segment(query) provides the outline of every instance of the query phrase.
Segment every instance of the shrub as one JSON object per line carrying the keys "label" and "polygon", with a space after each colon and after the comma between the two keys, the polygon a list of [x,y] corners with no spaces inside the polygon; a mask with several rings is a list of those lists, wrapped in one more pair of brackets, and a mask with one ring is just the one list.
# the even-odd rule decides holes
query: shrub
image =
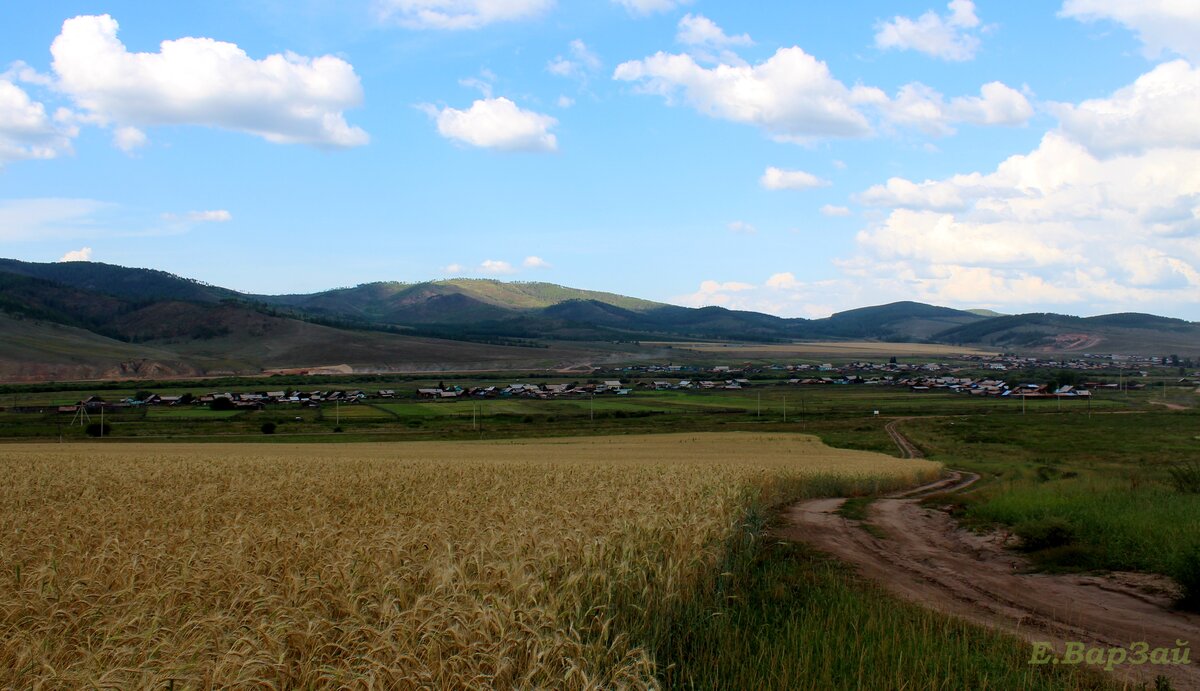
{"label": "shrub", "polygon": [[1050,517],[1021,522],[1014,527],[1014,531],[1022,540],[1022,549],[1031,552],[1047,549],[1063,547],[1072,544],[1075,539],[1075,531],[1072,525],[1066,520],[1055,517]]}
{"label": "shrub", "polygon": [[270,435],[276,433],[277,426],[275,422],[268,421],[262,424],[261,428],[261,432],[266,435]]}
{"label": "shrub", "polygon": [[336,426],[333,430],[334,433],[341,433],[344,431],[342,427],[338,426]]}
{"label": "shrub", "polygon": [[236,410],[237,408],[236,404],[230,399],[221,397],[223,398],[217,398],[212,401],[210,405],[210,409],[216,411],[227,411]]}
{"label": "shrub", "polygon": [[95,422],[88,425],[85,429],[86,434],[91,437],[96,437],[109,436],[111,433],[111,424]]}
{"label": "shrub", "polygon": [[1177,464],[1169,469],[1170,482],[1177,492],[1189,494],[1200,494],[1200,461],[1192,460]]}

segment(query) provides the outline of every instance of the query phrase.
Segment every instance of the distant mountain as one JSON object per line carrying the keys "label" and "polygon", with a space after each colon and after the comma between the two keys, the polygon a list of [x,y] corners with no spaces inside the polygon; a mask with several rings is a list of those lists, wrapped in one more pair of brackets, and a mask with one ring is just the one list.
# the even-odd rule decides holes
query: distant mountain
{"label": "distant mountain", "polygon": [[561,366],[649,355],[630,342],[709,340],[780,342],[799,340],[866,340],[977,345],[1007,350],[1065,352],[1109,352],[1196,355],[1200,352],[1200,324],[1146,314],[1117,314],[1086,318],[1052,314],[994,316],[913,302],[899,302],[841,312],[824,319],[787,319],[765,314],[714,307],[691,308],[551,284],[462,279],[416,283],[372,283],[303,295],[251,295],[158,271],[86,262],[43,264],[0,259],[0,377],[22,372],[38,378],[59,370],[59,376],[136,376],[137,372],[204,374],[343,364],[379,369],[495,368],[498,364]]}
{"label": "distant mountain", "polygon": [[0,272],[22,275],[55,282],[81,290],[95,292],[137,301],[180,300],[203,302],[218,302],[224,299],[244,297],[240,293],[158,270],[131,268],[94,262],[32,263],[9,259],[0,259]]}
{"label": "distant mountain", "polygon": [[1061,352],[1176,354],[1200,352],[1200,324],[1147,314],[1123,313],[1084,318],[1050,313],[1033,313],[996,317],[957,327],[934,334],[933,340],[946,343],[975,344],[1014,350],[1035,350]]}
{"label": "distant mountain", "polygon": [[982,321],[986,318],[965,311],[908,301],[902,301],[885,305],[855,309],[837,313],[824,320],[817,320],[816,333],[826,337],[890,340],[926,340],[940,331]]}
{"label": "distant mountain", "polygon": [[966,311],[979,316],[988,317],[994,317],[1007,316],[1006,314],[989,309],[981,308],[972,308],[964,311]]}

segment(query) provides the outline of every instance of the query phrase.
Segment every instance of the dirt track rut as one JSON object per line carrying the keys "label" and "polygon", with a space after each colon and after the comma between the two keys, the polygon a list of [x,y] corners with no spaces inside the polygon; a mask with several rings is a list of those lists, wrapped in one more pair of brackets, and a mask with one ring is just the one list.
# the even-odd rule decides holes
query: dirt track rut
{"label": "dirt track rut", "polygon": [[[1060,654],[1069,640],[1093,647],[1128,647],[1132,642],[1145,641],[1152,648],[1176,648],[1176,641],[1187,641],[1200,652],[1200,616],[1172,611],[1168,581],[1143,574],[1055,575],[1025,573],[1028,563],[1019,555],[1004,548],[999,537],[979,535],[960,529],[947,513],[920,506],[921,499],[933,493],[960,491],[978,479],[974,474],[952,471],[947,477],[923,487],[876,500],[869,507],[867,520],[887,537],[880,539],[836,512],[845,499],[822,499],[802,502],[788,509],[781,537],[806,542],[857,567],[859,571],[901,597],[980,624],[1010,631],[1032,642],[1050,642]],[[1193,659],[1189,666],[1120,665],[1113,671],[1123,679],[1151,683],[1160,674],[1170,677],[1175,689],[1200,689],[1200,663]],[[888,433],[903,437],[891,422]],[[906,445],[896,440],[907,455]]]}

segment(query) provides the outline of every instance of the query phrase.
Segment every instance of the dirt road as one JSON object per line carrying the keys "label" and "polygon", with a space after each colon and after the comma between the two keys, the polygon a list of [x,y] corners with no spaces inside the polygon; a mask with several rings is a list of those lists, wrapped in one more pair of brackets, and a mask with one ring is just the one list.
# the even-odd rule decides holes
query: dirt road
{"label": "dirt road", "polygon": [[899,423],[912,418],[897,418],[887,423],[884,429],[901,450],[901,457],[906,458],[924,458],[923,452],[918,448],[897,429],[898,422]]}
{"label": "dirt road", "polygon": [[[1126,647],[1143,640],[1152,648],[1174,648],[1186,641],[1200,653],[1200,616],[1171,611],[1170,581],[1142,574],[1080,575],[1028,574],[1025,559],[1002,546],[999,535],[984,536],[961,530],[947,513],[919,506],[920,499],[934,492],[960,491],[978,478],[972,474],[955,471],[939,482],[901,494],[879,499],[870,505],[867,520],[887,537],[880,539],[835,512],[845,499],[822,499],[799,503],[788,510],[781,537],[806,542],[858,567],[859,571],[901,597],[988,626],[1010,631],[1032,642],[1050,642],[1061,655],[1067,642],[1081,642],[1090,647]],[[1191,665],[1118,665],[1112,672],[1124,679],[1151,683],[1160,674],[1170,677],[1175,689],[1200,689],[1200,660],[1193,659]],[[904,439],[891,422],[888,431]],[[914,450],[896,440],[906,454]]]}

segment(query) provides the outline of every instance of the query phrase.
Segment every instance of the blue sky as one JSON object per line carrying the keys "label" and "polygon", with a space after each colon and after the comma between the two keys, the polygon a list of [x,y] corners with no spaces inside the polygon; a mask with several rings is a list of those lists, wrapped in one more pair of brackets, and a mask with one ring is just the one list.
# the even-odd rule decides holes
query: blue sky
{"label": "blue sky", "polygon": [[378,280],[415,281],[454,276],[547,281],[690,305],[713,304],[809,317],[907,298],[951,306],[1085,314],[1140,310],[1200,320],[1200,69],[1200,11],[1163,0],[1066,0],[1065,4],[996,2],[720,3],[701,0],[302,0],[233,0],[220,3],[79,2],[11,3],[0,12],[0,255],[34,261],[81,259],[161,269],[249,292],[306,292]]}

